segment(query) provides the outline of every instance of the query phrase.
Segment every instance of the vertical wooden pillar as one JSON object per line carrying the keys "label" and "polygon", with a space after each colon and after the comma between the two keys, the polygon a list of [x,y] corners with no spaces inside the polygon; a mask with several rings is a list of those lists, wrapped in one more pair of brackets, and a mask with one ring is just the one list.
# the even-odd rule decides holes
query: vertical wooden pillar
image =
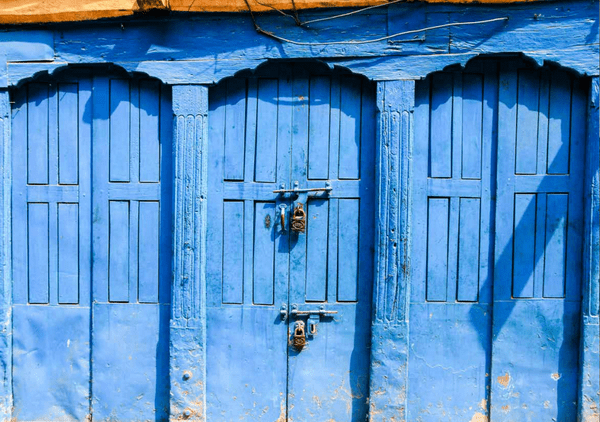
{"label": "vertical wooden pillar", "polygon": [[11,109],[7,84],[7,66],[6,57],[0,55],[0,163],[1,167],[0,198],[0,420],[5,421],[11,420],[12,398],[12,346],[11,341],[12,329],[11,316],[12,300],[11,247],[11,144]]}
{"label": "vertical wooden pillar", "polygon": [[597,421],[600,416],[600,358],[599,349],[600,333],[599,319],[600,297],[600,176],[599,172],[600,154],[599,133],[600,129],[599,120],[600,100],[599,96],[600,86],[599,77],[592,78],[589,102],[587,140],[585,189],[585,207],[586,219],[585,223],[584,278],[582,308],[582,334],[581,338],[579,408],[579,421]]}
{"label": "vertical wooden pillar", "polygon": [[410,272],[410,225],[409,218],[410,196],[410,176],[415,82],[411,80],[379,82],[377,88],[378,125],[377,160],[377,182],[378,212],[376,226],[376,268],[374,292],[374,304],[375,310],[372,331],[372,347],[370,393],[370,421],[406,420],[406,402],[408,347],[408,329],[407,318]]}
{"label": "vertical wooden pillar", "polygon": [[170,329],[171,420],[182,420],[205,421],[205,343],[206,333],[205,300],[206,212],[207,177],[206,159],[208,104],[208,87],[199,85],[175,85],[173,90],[174,134],[173,140],[174,164],[174,250],[172,302],[172,315]]}

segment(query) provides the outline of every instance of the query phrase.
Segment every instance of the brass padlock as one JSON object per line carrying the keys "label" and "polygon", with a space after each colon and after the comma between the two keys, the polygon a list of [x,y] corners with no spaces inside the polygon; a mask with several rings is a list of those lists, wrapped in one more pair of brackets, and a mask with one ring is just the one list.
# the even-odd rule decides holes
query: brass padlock
{"label": "brass padlock", "polygon": [[301,233],[305,233],[306,221],[306,215],[302,203],[297,203],[297,204],[294,210],[292,219],[291,223],[291,227],[292,231]]}
{"label": "brass padlock", "polygon": [[292,344],[297,351],[301,351],[306,344],[305,323],[302,321],[296,321],[294,329],[294,334],[292,340]]}

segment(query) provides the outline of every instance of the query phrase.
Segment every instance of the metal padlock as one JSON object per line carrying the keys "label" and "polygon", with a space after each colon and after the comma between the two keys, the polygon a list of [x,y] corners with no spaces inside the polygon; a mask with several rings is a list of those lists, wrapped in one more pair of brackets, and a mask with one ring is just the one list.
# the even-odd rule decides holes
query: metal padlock
{"label": "metal padlock", "polygon": [[302,203],[298,203],[294,209],[291,223],[291,227],[292,231],[301,233],[305,233],[306,221],[306,215]]}
{"label": "metal padlock", "polygon": [[292,344],[294,348],[298,351],[302,350],[306,344],[307,340],[306,341],[305,324],[303,321],[295,321],[294,334],[292,340]]}

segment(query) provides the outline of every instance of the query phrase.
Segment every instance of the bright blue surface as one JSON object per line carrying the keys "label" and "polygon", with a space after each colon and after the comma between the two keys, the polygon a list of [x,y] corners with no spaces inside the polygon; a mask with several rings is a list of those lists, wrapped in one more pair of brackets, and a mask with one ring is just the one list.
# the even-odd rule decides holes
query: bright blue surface
{"label": "bright blue surface", "polygon": [[[255,76],[227,80],[211,90],[209,163],[207,339],[207,419],[212,420],[333,420],[364,421],[367,413],[372,274],[373,270],[374,126],[374,85],[355,76],[335,73],[317,67],[286,66],[267,69]],[[281,321],[280,309],[283,304],[289,311],[295,304],[301,310],[325,308],[338,313],[334,317],[321,319],[315,335],[308,336],[308,345],[299,353],[289,343],[297,319],[306,322],[306,317],[291,317]],[[334,188],[328,196],[322,193],[293,195],[272,193],[282,185],[292,189],[296,180],[300,187],[320,188],[329,180]],[[298,201],[302,201],[306,214],[306,233],[290,232],[292,210]],[[281,206],[285,206],[285,228],[281,224]]]}
{"label": "bright blue surface", "polygon": [[[532,70],[517,61],[481,61],[460,72],[436,75],[418,84],[415,117],[415,198],[414,205],[413,278],[411,295],[408,400],[409,420],[462,420],[490,413],[490,420],[577,420],[576,389],[580,343],[580,290],[582,282],[583,178],[583,146],[585,139],[585,83],[559,70]],[[482,177],[465,177],[465,164],[475,158]],[[450,142],[443,144],[448,154],[439,154],[440,130]],[[447,162],[445,172],[439,172],[435,161]],[[480,155],[465,155],[465,149],[483,151]],[[480,97],[475,111],[475,94]],[[443,121],[452,121],[444,129]]]}
{"label": "bright blue surface", "polygon": [[21,235],[13,245],[14,307],[13,364],[15,417],[24,420],[84,420],[90,414],[99,419],[139,420],[146,419],[166,420],[169,412],[169,388],[168,325],[171,277],[170,130],[159,131],[171,123],[169,91],[157,82],[122,79],[101,74],[79,73],[53,83],[41,82],[25,86],[15,93],[16,104],[13,110],[13,129],[19,140],[13,150],[13,165],[28,171],[16,172],[13,181],[13,231]]}
{"label": "bright blue surface", "polygon": [[[0,366],[0,419],[34,420],[83,419],[92,411],[96,420],[162,420],[166,419],[229,420],[221,411],[252,419],[365,420],[367,386],[370,420],[496,420],[598,420],[599,274],[598,1],[579,0],[505,5],[455,5],[400,3],[302,27],[276,12],[256,15],[261,28],[302,43],[364,40],[437,25],[509,17],[507,21],[437,28],[367,44],[293,45],[257,33],[248,14],[177,14],[40,26],[5,27],[0,37],[0,146],[3,179],[0,188]],[[332,181],[332,197],[303,199],[309,219],[307,232],[295,238],[279,231],[280,205],[292,205],[271,193],[274,186],[295,181],[315,188]],[[281,303],[337,308],[335,321],[324,320],[302,353],[289,352],[289,323],[278,320]],[[300,11],[300,20],[328,17],[344,10]],[[209,129],[209,88],[211,115],[223,122],[219,130]],[[472,60],[479,55],[496,55],[490,60]],[[223,178],[212,178],[218,163]],[[360,141],[371,132],[371,146]]]}

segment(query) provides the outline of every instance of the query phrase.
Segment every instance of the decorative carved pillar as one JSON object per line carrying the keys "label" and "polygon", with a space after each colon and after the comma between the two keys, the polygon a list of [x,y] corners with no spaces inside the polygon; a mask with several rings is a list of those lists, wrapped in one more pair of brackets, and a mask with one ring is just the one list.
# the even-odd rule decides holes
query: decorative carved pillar
{"label": "decorative carved pillar", "polygon": [[378,169],[377,178],[378,212],[376,225],[377,233],[376,255],[377,259],[374,292],[374,319],[372,329],[372,354],[370,402],[370,421],[406,420],[406,401],[408,346],[408,332],[407,317],[410,275],[410,232],[409,211],[411,198],[410,193],[410,180],[415,82],[411,80],[379,82],[377,88],[378,123],[377,164]]}
{"label": "decorative carved pillar", "polygon": [[205,307],[206,207],[207,180],[206,159],[208,104],[208,87],[200,85],[175,85],[173,90],[174,134],[173,148],[174,156],[174,237],[172,307],[170,333],[171,420],[182,420],[205,421],[205,348],[206,330]]}
{"label": "decorative carved pillar", "polygon": [[584,270],[582,310],[582,329],[580,353],[579,421],[597,421],[600,417],[600,358],[599,349],[600,333],[599,319],[600,297],[600,180],[599,167],[600,163],[599,120],[600,100],[599,96],[600,86],[599,77],[592,78],[589,102],[587,139],[585,191],[585,212],[586,216],[585,227]]}

